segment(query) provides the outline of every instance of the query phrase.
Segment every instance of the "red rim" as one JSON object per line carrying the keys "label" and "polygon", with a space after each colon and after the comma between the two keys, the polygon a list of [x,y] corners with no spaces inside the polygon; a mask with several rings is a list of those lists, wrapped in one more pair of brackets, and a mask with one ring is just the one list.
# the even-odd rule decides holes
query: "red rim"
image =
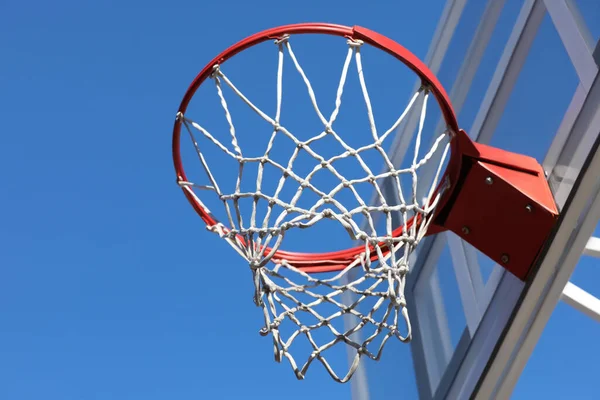
{"label": "red rim", "polygon": [[[444,176],[450,178],[451,188],[445,192],[437,208],[437,214],[446,207],[454,189],[460,172],[461,162],[459,143],[468,144],[470,140],[464,132],[459,129],[455,114],[447,94],[438,80],[424,63],[413,54],[398,43],[380,34],[359,26],[349,27],[340,25],[321,23],[302,23],[282,26],[259,32],[233,45],[209,62],[196,77],[187,90],[178,110],[183,115],[199,86],[211,75],[214,65],[223,63],[240,52],[265,41],[280,38],[287,34],[326,34],[360,40],[393,56],[414,71],[431,90],[439,105],[447,125],[451,131],[460,136],[460,140],[455,136],[451,142],[451,157]],[[307,253],[278,250],[272,260],[285,260],[292,265],[307,272],[325,272],[341,270],[353,262],[360,253],[364,252],[364,244],[349,249],[324,253]],[[181,158],[180,143],[181,122],[177,119],[174,126],[172,147],[175,170],[179,181],[187,181]],[[219,223],[211,213],[200,204],[188,191],[183,189],[185,196],[205,223],[210,226]],[[400,236],[404,230],[401,226],[392,231],[394,237]],[[415,222],[414,218],[407,222],[408,228]],[[435,230],[435,226],[430,226],[429,231]],[[377,256],[373,254],[372,261],[376,260]]]}

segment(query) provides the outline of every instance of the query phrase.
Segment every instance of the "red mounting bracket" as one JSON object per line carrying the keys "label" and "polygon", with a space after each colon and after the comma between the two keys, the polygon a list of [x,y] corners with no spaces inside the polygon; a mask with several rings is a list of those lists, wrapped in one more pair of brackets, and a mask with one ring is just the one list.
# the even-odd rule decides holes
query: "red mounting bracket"
{"label": "red mounting bracket", "polygon": [[442,227],[453,232],[508,270],[522,280],[526,278],[540,251],[550,234],[558,218],[558,210],[541,165],[533,158],[472,142],[463,131],[459,132],[459,147],[463,157],[459,182],[455,182],[460,189],[451,194],[454,198],[449,201],[451,212],[441,212],[435,222]]}

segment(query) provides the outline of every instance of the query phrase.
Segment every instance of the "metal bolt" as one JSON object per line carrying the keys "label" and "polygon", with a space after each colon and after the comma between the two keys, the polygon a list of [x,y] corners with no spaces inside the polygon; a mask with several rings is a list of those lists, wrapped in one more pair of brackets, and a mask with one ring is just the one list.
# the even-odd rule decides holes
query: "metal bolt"
{"label": "metal bolt", "polygon": [[488,185],[492,185],[493,184],[493,180],[492,177],[488,177],[485,179],[485,183]]}
{"label": "metal bolt", "polygon": [[529,203],[525,208],[527,212],[531,213],[533,210],[532,206]]}
{"label": "metal bolt", "polygon": [[462,233],[466,235],[468,235],[470,232],[470,228],[466,226],[463,226],[462,229]]}
{"label": "metal bolt", "polygon": [[508,254],[502,254],[501,259],[502,263],[507,264],[509,262],[509,258]]}

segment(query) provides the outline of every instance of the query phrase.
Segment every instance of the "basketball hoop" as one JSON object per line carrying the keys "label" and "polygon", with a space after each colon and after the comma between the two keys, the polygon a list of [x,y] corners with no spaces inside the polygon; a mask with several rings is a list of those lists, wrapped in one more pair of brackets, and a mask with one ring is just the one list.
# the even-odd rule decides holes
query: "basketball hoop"
{"label": "basketball hoop", "polygon": [[[351,378],[363,355],[378,360],[385,344],[392,335],[405,343],[411,340],[411,328],[404,291],[412,253],[425,236],[449,230],[458,235],[523,280],[555,223],[558,212],[541,166],[532,158],[475,143],[460,128],[450,101],[442,85],[426,66],[410,52],[392,40],[365,28],[313,23],[278,27],[255,34],[230,47],[207,64],[192,82],[178,110],[173,134],[173,155],[178,184],[209,230],[228,242],[248,263],[253,275],[254,301],[263,311],[266,323],[260,334],[272,334],[276,361],[288,359],[298,379],[303,379],[312,361],[319,360],[336,381],[345,382]],[[422,83],[394,124],[384,133],[377,132],[368,91],[363,72],[360,48],[368,45],[390,54],[416,74]],[[321,111],[311,84],[292,48],[292,40],[299,34],[333,35],[346,39],[347,52],[337,92],[335,109],[328,119]],[[277,86],[277,109],[273,117],[255,105],[229,78],[222,67],[232,57],[265,41],[274,41],[278,53]],[[306,140],[301,140],[281,122],[282,65],[288,57],[304,82],[311,102],[322,124],[322,132]],[[358,148],[351,147],[334,127],[339,110],[345,82],[351,62],[355,62],[371,129],[372,143]],[[361,245],[344,250],[321,253],[290,252],[281,249],[287,232],[299,229],[315,229],[323,219],[337,222]],[[270,126],[270,141],[262,156],[248,157],[240,145],[223,87],[234,93],[241,101]],[[228,123],[227,144],[186,113],[190,102],[201,85],[213,81]],[[413,161],[406,169],[395,166],[386,155],[383,143],[394,134],[409,112],[420,112]],[[239,165],[237,183],[232,193],[223,191],[195,136],[200,136]],[[433,140],[425,155],[419,156],[428,96],[437,101],[446,124],[446,130]],[[209,184],[203,185],[190,181],[184,171],[181,144],[182,128],[190,137]],[[337,375],[323,353],[339,343],[344,343],[357,351],[346,374]],[[271,146],[276,137],[285,137],[295,148],[286,166],[272,159]],[[332,157],[324,157],[310,146],[325,137],[335,140],[345,151]],[[300,367],[289,348],[298,336],[305,336],[313,349]],[[278,189],[271,193],[263,193],[262,171],[267,165],[281,172]],[[340,159],[356,159],[364,174],[361,178],[347,178],[335,167]],[[340,181],[333,190],[323,191],[311,180],[318,170],[330,171]],[[384,172],[376,173],[361,159],[365,151],[379,151],[386,162]],[[216,194],[223,205],[224,222],[219,221],[201,198],[206,191]],[[242,170],[249,164],[257,165],[258,173],[254,191],[241,190]],[[316,165],[310,174],[302,176],[294,171],[296,159],[301,152],[313,158]],[[380,204],[370,205],[353,188],[360,183],[370,183],[380,199]],[[398,200],[392,204],[381,194],[379,184],[384,178],[396,182]],[[351,190],[360,206],[349,209],[335,196],[343,189]],[[424,182],[418,178],[423,165],[434,162],[437,166],[432,180]],[[283,182],[294,182],[298,185],[297,194],[290,199],[280,198]],[[385,232],[377,232],[372,221],[373,212],[383,214],[386,222]],[[316,194],[319,200],[304,207],[298,201],[305,191]],[[320,344],[314,340],[314,332],[321,328],[327,329],[332,338]],[[357,321],[349,328],[340,329],[334,322],[349,315]],[[405,196],[401,189],[401,178],[412,180],[412,196]],[[280,325],[289,320],[294,328],[288,339],[281,336]],[[252,213],[244,214],[238,205],[241,200],[252,201]],[[260,203],[267,207],[266,215],[261,222],[255,212]],[[415,193],[419,185],[427,194],[425,199],[418,199]],[[401,224],[393,226],[393,213],[401,215]],[[360,332],[368,324],[374,331],[361,337]],[[370,348],[380,334],[383,338],[374,352]],[[363,310],[366,299],[377,299],[367,310]],[[359,216],[365,218],[367,229],[354,220]],[[303,314],[310,315],[312,324],[301,321]],[[345,294],[351,295],[352,301],[339,300]],[[333,312],[321,313],[318,307],[325,307]],[[416,111],[419,100],[423,105]]]}

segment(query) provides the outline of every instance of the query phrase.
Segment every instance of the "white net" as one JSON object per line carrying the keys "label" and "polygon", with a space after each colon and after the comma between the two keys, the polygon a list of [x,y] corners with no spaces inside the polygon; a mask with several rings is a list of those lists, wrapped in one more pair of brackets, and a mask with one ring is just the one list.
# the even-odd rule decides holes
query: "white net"
{"label": "white net", "polygon": [[[348,50],[337,89],[334,109],[328,119],[323,115],[310,82],[290,45],[289,36],[275,41],[278,51],[276,111],[274,117],[269,116],[244,95],[225,74],[219,65],[215,65],[211,76],[228,123],[230,145],[219,140],[200,124],[181,114],[176,117],[187,129],[210,185],[201,185],[188,181],[179,181],[180,186],[205,207],[196,192],[201,190],[214,192],[222,202],[226,222],[207,227],[224,239],[249,263],[254,279],[254,302],[263,310],[265,322],[261,335],[272,335],[276,361],[287,358],[298,379],[303,379],[312,361],[319,360],[336,382],[346,382],[353,376],[363,355],[378,360],[389,337],[393,336],[404,342],[411,340],[411,329],[404,292],[411,253],[425,234],[446,183],[436,190],[449,149],[449,135],[445,132],[434,139],[429,150],[419,157],[429,89],[422,86],[411,98],[406,108],[391,126],[383,133],[378,132],[363,72],[360,41],[348,40]],[[364,243],[364,251],[348,262],[334,276],[306,273],[310,270],[277,254],[287,231],[297,228],[313,228],[321,220],[338,221],[353,239]],[[300,140],[281,123],[283,65],[287,54],[303,80],[313,107],[323,127],[320,133],[306,140]],[[333,127],[340,110],[345,82],[353,59],[355,63],[362,94],[367,111],[372,143],[358,148],[351,147]],[[272,128],[270,139],[262,156],[248,158],[240,147],[231,113],[223,89],[225,85]],[[383,146],[414,107],[420,103],[419,118],[412,161],[407,168],[398,168],[392,163]],[[234,193],[223,193],[196,139],[198,134],[209,140],[217,148],[239,164]],[[354,354],[348,370],[343,374],[338,374],[326,359],[327,351],[340,343],[347,345]],[[275,138],[284,135],[296,147],[286,164],[275,161],[271,154]],[[326,137],[334,138],[345,151],[332,157],[323,157],[310,146]],[[354,158],[365,173],[360,178],[346,179],[343,171],[336,169],[336,161],[346,158]],[[434,177],[426,180],[425,198],[418,199],[418,171],[430,161],[436,163]],[[263,172],[267,164],[281,172],[276,189],[270,194],[263,192]],[[319,170],[327,170],[339,181],[332,190],[322,190],[311,180]],[[303,177],[293,170],[300,151],[310,155],[315,161],[312,171]],[[250,163],[257,165],[255,191],[242,190],[243,170]],[[292,355],[292,344],[303,336],[310,345],[306,360],[299,364]],[[363,160],[362,153],[376,150],[384,161],[384,171],[377,173]],[[371,184],[378,200],[375,205],[364,200],[354,186],[363,183]],[[343,189],[350,190],[359,206],[347,208],[335,196]],[[394,180],[396,202],[390,203],[381,188],[383,179]],[[298,187],[295,194],[287,201],[280,197],[284,183],[294,181]],[[313,204],[303,205],[298,201],[306,190],[316,194],[319,200]],[[402,234],[394,236],[393,214],[401,216]],[[401,176],[409,176],[411,184],[410,195],[405,195],[401,182]],[[374,213],[381,213],[385,219],[384,229],[377,232]],[[243,198],[252,203],[250,212],[243,213],[239,204]],[[259,218],[259,204],[265,204],[266,212]],[[355,221],[358,215],[366,222],[361,225]]]}

